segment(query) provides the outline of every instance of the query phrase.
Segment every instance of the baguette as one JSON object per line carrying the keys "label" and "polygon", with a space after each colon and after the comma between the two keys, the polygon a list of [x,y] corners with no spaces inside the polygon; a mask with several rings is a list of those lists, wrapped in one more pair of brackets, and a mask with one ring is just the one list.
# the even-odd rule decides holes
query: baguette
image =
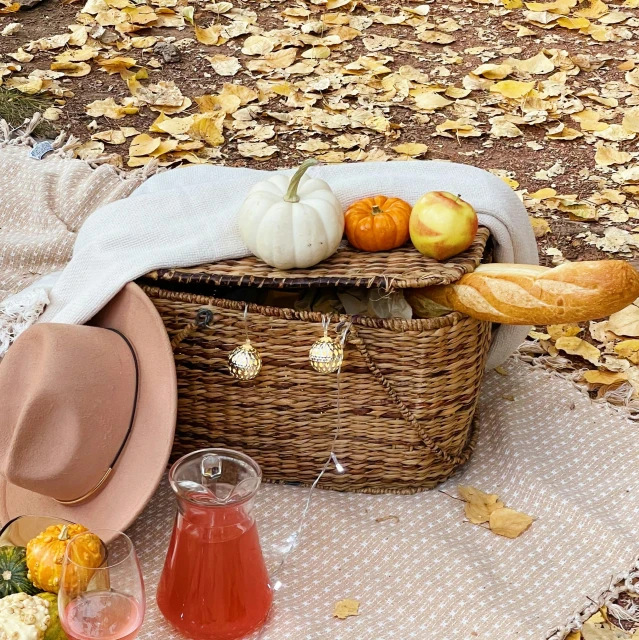
{"label": "baguette", "polygon": [[462,277],[458,282],[408,291],[405,296],[419,317],[421,308],[426,316],[433,310],[433,303],[442,307],[455,310],[477,319],[496,323],[516,325],[543,325],[585,321],[605,317],[626,307],[639,297],[639,274],[630,264],[620,260],[569,262],[553,268],[521,264],[493,264],[481,265],[473,272]]}

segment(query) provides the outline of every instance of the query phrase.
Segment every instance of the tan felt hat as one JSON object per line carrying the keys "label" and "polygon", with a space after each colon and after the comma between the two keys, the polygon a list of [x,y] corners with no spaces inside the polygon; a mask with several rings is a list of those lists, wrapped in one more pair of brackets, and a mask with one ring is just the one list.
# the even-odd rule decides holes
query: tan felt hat
{"label": "tan felt hat", "polygon": [[86,326],[47,323],[37,324],[27,330],[15,341],[0,365],[0,525],[20,515],[42,515],[64,518],[93,529],[103,528],[125,530],[141,512],[154,493],[166,468],[174,437],[177,401],[176,375],[172,351],[162,320],[151,302],[137,285],[129,284]]}

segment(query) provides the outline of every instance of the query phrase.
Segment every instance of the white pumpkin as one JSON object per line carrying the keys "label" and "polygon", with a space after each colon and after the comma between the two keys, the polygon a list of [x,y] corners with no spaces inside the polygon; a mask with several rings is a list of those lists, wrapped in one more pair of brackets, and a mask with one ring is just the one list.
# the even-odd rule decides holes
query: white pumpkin
{"label": "white pumpkin", "polygon": [[329,257],[337,250],[344,232],[344,217],[342,208],[326,181],[304,175],[309,167],[319,163],[313,159],[308,159],[300,167],[291,179],[279,173],[253,186],[239,212],[239,225],[241,236],[251,252],[269,265],[278,269],[308,268]]}

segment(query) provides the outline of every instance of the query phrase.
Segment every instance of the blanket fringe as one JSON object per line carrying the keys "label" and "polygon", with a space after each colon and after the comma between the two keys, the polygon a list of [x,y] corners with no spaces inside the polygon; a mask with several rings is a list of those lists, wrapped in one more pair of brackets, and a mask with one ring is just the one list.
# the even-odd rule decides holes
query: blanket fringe
{"label": "blanket fringe", "polygon": [[[142,182],[153,175],[164,171],[165,167],[160,167],[158,160],[154,159],[144,166],[133,170],[125,170],[110,164],[111,154],[103,154],[95,159],[83,160],[75,157],[75,149],[81,145],[81,141],[69,132],[63,131],[51,142],[54,149],[53,155],[65,159],[75,159],[80,162],[84,162],[93,169],[106,165],[122,180],[129,180],[133,179]],[[42,114],[37,112],[30,119],[26,119],[24,123],[18,127],[12,127],[4,120],[0,120],[0,149],[4,146],[23,146],[32,148],[37,142],[32,135],[34,131],[42,120]]]}
{"label": "blanket fringe", "polygon": [[573,387],[589,397],[595,404],[608,404],[614,409],[622,413],[629,419],[639,422],[639,399],[633,398],[634,389],[629,382],[625,382],[611,389],[606,390],[593,399],[590,395],[590,391],[584,375],[589,369],[582,367],[576,367],[574,362],[563,356],[559,355],[551,356],[539,345],[538,341],[529,341],[522,344],[515,356],[519,360],[537,368],[540,368],[558,377],[571,383]]}
{"label": "blanket fringe", "polygon": [[[624,572],[612,577],[609,586],[596,600],[592,599],[577,613],[572,616],[565,625],[554,628],[546,635],[546,640],[563,640],[571,633],[580,630],[585,622],[604,606],[610,607],[609,612],[618,619],[636,621],[636,610],[626,610],[614,603],[622,593],[627,593],[637,597],[637,586],[639,579],[639,555],[634,561],[629,571]],[[619,612],[620,608],[624,613]]]}
{"label": "blanket fringe", "polygon": [[13,342],[28,328],[35,323],[49,302],[47,291],[43,288],[31,288],[9,297],[0,304],[0,361],[6,353]]}

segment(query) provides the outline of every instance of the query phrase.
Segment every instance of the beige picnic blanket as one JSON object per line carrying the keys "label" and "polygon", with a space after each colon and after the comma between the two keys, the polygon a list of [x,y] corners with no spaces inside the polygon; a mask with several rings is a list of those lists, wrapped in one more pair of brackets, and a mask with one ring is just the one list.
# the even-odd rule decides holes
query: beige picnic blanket
{"label": "beige picnic blanket", "polygon": [[[465,521],[462,504],[436,490],[411,496],[367,495],[315,490],[301,541],[278,576],[283,586],[276,592],[274,610],[261,640],[524,640],[561,639],[606,601],[608,586],[629,573],[639,549],[637,526],[639,515],[639,428],[609,404],[595,404],[565,380],[512,359],[506,364],[507,376],[488,372],[481,396],[479,443],[468,467],[440,488],[454,496],[458,482],[499,494],[507,505],[537,518],[530,529],[513,541]],[[130,532],[140,554],[147,584],[148,612],[139,640],[174,639],[182,637],[167,625],[155,606],[155,593],[169,539],[175,507],[171,489],[165,481]],[[309,489],[266,484],[259,495],[257,517],[263,549],[270,567],[279,563],[281,546],[296,529]],[[360,601],[359,616],[340,621],[332,616],[335,602],[348,598]]]}
{"label": "beige picnic blanket", "polygon": [[79,141],[62,137],[54,142],[55,151],[47,155],[45,162],[28,156],[34,141],[31,137],[32,130],[39,123],[36,117],[27,127],[14,134],[5,121],[0,121],[0,151],[1,155],[0,194],[0,302],[11,294],[16,293],[48,273],[62,269],[70,260],[77,233],[88,216],[100,206],[126,197],[144,181],[146,175],[140,172],[127,174],[108,164],[96,166],[84,161],[68,161]]}

